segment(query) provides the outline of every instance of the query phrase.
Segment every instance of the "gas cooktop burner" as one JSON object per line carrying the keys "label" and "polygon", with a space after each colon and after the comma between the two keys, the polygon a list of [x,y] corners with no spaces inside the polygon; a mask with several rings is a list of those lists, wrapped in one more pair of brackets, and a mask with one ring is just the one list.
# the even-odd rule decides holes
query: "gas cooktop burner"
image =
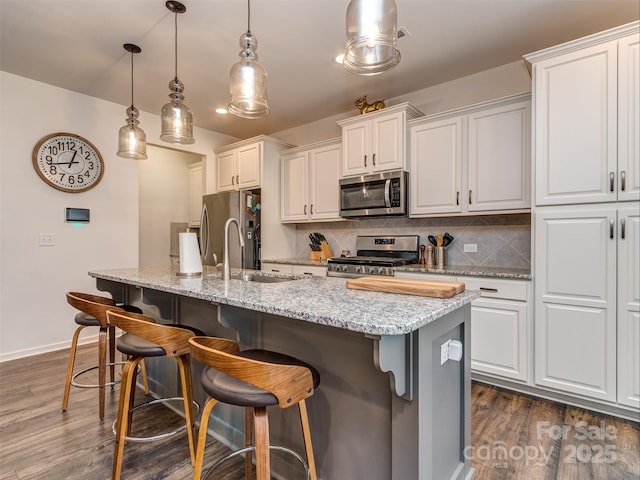
{"label": "gas cooktop burner", "polygon": [[393,276],[393,267],[418,262],[419,237],[415,235],[405,235],[403,236],[358,236],[356,240],[357,255],[352,257],[335,257],[328,259],[328,276],[356,277],[364,275],[380,275]]}

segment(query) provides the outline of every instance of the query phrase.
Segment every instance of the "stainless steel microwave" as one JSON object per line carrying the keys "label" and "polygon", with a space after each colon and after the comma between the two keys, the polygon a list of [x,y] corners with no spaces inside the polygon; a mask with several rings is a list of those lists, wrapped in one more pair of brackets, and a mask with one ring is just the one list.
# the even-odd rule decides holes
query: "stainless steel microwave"
{"label": "stainless steel microwave", "polygon": [[346,218],[358,218],[376,216],[402,216],[407,215],[407,206],[408,174],[402,171],[381,172],[383,173],[341,179],[339,183],[340,197],[340,216]]}

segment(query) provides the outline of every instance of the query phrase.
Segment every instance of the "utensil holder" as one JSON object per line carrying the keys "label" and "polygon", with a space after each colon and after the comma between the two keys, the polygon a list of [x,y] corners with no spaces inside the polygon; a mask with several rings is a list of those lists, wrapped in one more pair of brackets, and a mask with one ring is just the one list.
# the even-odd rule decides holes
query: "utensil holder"
{"label": "utensil holder", "polygon": [[443,246],[439,246],[435,248],[435,249],[437,268],[439,269],[443,269],[445,264],[445,247]]}

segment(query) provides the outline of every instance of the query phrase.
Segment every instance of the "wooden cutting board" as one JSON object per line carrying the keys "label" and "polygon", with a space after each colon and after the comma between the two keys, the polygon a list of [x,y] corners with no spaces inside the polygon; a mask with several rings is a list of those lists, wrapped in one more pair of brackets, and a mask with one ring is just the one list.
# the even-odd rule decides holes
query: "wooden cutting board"
{"label": "wooden cutting board", "polygon": [[462,282],[407,279],[382,276],[369,276],[347,280],[347,288],[353,289],[384,292],[441,298],[449,298],[464,291],[466,285]]}

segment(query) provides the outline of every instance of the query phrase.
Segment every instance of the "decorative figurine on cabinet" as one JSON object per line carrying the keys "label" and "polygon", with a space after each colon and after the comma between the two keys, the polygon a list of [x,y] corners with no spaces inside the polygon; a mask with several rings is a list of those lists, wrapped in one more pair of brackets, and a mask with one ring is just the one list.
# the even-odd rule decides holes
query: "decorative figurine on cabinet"
{"label": "decorative figurine on cabinet", "polygon": [[373,103],[369,104],[366,99],[366,95],[354,101],[355,106],[360,110],[361,114],[367,113],[385,108],[385,104],[383,100],[374,101]]}

